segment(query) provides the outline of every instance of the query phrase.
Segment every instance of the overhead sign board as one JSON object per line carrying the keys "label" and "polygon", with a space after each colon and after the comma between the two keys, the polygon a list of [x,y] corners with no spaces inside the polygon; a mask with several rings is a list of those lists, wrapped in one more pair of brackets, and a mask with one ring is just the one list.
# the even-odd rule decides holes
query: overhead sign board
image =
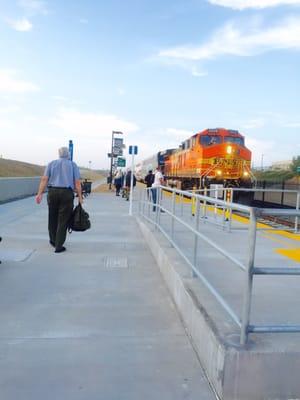
{"label": "overhead sign board", "polygon": [[118,157],[117,164],[118,167],[126,167],[126,159],[121,157]]}
{"label": "overhead sign board", "polygon": [[114,140],[113,147],[118,148],[123,148],[123,138],[114,138]]}

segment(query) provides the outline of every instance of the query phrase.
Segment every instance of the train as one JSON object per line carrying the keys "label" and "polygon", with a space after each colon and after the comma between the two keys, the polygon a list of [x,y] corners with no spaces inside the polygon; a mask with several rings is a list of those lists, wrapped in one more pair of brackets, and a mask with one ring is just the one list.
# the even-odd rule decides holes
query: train
{"label": "train", "polygon": [[136,174],[138,178],[142,179],[150,169],[154,170],[159,165],[166,180],[170,186],[185,190],[185,189],[209,187],[212,184],[221,184],[225,187],[251,187],[253,182],[253,176],[251,170],[251,158],[252,154],[245,144],[245,137],[237,130],[221,128],[207,129],[201,132],[195,134],[187,139],[176,149],[168,149],[157,153],[153,156],[145,160],[137,166]]}

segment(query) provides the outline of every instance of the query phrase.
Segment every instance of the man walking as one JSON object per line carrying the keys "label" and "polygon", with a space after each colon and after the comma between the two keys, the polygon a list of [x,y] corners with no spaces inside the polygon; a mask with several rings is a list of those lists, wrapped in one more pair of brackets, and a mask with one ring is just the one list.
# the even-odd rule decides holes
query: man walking
{"label": "man walking", "polygon": [[149,170],[147,175],[146,175],[144,179],[144,183],[146,184],[147,192],[148,201],[150,198],[150,192],[152,185],[154,181],[154,175],[152,170]]}
{"label": "man walking", "polygon": [[[156,206],[158,202],[159,204],[159,201],[158,197],[159,191],[158,190],[160,185],[161,187],[164,183],[164,178],[161,171],[161,168],[158,164],[158,168],[157,166],[154,176],[154,181],[152,185],[151,189],[153,204],[153,211],[156,211]],[[161,210],[159,211],[163,212],[165,211]]]}
{"label": "man walking", "polygon": [[76,190],[80,204],[83,203],[79,170],[76,164],[70,160],[69,150],[66,146],[59,149],[59,159],[53,161],[49,163],[45,170],[44,176],[42,176],[38,192],[36,198],[36,203],[40,205],[44,191],[48,185],[48,193],[47,197],[48,207],[48,227],[50,243],[55,249],[55,253],[60,253],[66,250],[66,249],[63,245],[66,239],[67,225],[72,213],[74,196],[73,191]]}

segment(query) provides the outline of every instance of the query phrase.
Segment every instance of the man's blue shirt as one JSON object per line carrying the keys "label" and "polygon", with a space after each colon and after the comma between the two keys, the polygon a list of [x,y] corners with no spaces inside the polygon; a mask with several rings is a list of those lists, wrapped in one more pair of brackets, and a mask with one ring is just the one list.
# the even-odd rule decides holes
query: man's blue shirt
{"label": "man's blue shirt", "polygon": [[43,175],[48,177],[48,186],[55,187],[59,187],[70,188],[74,190],[74,186],[75,180],[80,180],[80,175],[79,170],[76,164],[72,161],[65,158],[60,158],[53,161],[48,164]]}

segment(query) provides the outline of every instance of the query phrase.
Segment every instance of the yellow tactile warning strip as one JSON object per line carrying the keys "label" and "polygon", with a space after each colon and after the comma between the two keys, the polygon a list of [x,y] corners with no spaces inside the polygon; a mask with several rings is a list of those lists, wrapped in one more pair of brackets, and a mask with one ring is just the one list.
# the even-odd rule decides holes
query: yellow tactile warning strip
{"label": "yellow tactile warning strip", "polygon": [[292,249],[291,248],[287,249],[276,249],[275,251],[279,254],[289,258],[296,262],[300,263],[300,248],[296,248]]}
{"label": "yellow tactile warning strip", "polygon": [[[294,249],[294,244],[282,241],[272,235],[278,235],[287,239],[295,241],[300,241],[300,235],[282,230],[275,230],[273,231],[264,232],[263,236],[271,240],[281,244],[287,247],[286,249],[274,249],[275,252],[297,262],[300,262],[300,246],[295,248]],[[244,224],[248,224],[249,220],[248,218],[233,214],[232,217],[234,220]],[[182,199],[177,195],[176,202],[177,204],[183,200],[184,203],[192,203],[191,200],[186,198]],[[271,226],[261,223],[257,223],[258,228],[268,228]],[[207,209],[210,211],[214,210],[214,206],[207,206]],[[217,213],[222,213],[222,210],[217,209]],[[172,194],[164,192],[168,197]],[[191,211],[193,214],[193,203]]]}

